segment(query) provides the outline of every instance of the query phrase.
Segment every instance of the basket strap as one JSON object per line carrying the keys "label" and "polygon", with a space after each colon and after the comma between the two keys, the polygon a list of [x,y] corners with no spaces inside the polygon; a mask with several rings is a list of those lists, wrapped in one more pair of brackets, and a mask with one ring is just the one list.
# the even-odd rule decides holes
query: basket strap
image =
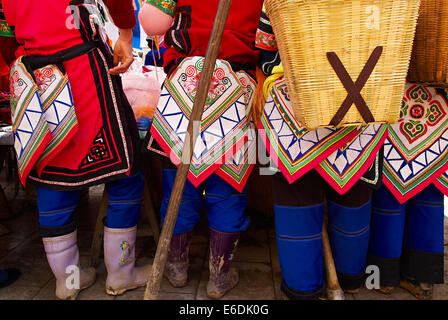
{"label": "basket strap", "polygon": [[335,126],[341,122],[353,103],[354,103],[366,123],[374,122],[375,121],[373,116],[365,101],[360,93],[374,69],[382,53],[383,47],[378,45],[373,51],[354,84],[353,81],[344,66],[335,52],[327,52],[327,58],[344,87],[347,91],[348,95],[343,102],[329,124]]}

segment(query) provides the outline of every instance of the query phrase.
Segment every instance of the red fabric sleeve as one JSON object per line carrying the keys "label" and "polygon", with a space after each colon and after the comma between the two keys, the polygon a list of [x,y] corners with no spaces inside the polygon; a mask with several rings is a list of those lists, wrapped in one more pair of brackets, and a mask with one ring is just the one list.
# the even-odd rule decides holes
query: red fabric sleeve
{"label": "red fabric sleeve", "polygon": [[133,5],[132,0],[103,0],[104,4],[106,5],[115,25],[119,28],[126,29],[133,28],[136,24],[136,19]]}
{"label": "red fabric sleeve", "polygon": [[9,68],[8,66],[3,59],[2,55],[0,55],[0,77],[5,76],[7,76],[9,73]]}
{"label": "red fabric sleeve", "polygon": [[0,5],[2,6],[8,25],[11,27],[15,26],[16,18],[14,3],[14,1],[2,0],[0,0]]}

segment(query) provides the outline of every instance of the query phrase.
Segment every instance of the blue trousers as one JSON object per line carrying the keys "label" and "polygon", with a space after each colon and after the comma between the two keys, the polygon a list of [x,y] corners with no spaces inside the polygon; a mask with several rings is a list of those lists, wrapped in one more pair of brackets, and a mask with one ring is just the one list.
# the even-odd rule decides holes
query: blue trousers
{"label": "blue trousers", "polygon": [[377,265],[380,269],[380,282],[382,286],[399,286],[401,275],[419,282],[432,283],[443,283],[444,220],[443,205],[443,194],[432,184],[403,204],[399,203],[388,189],[384,185],[374,194],[371,224],[371,233],[368,264]]}
{"label": "blue trousers", "polygon": [[[206,181],[196,188],[187,180],[183,194],[174,231],[174,234],[181,234],[192,230],[199,220],[201,211],[205,208],[207,212],[207,216],[210,228],[222,232],[231,233],[243,231],[247,229],[250,222],[249,218],[245,214],[245,210],[247,203],[247,197],[245,188],[241,194],[217,175],[213,173]],[[175,179],[176,170],[163,168],[163,187],[164,195],[162,200],[161,209],[162,225],[164,220]]]}
{"label": "blue trousers", "polygon": [[322,242],[322,228],[324,213],[324,204],[326,199],[328,212],[328,232],[337,272],[341,285],[344,289],[352,289],[359,288],[363,283],[369,237],[369,227],[371,207],[371,189],[363,185],[357,185],[344,196],[338,195],[323,179],[316,171],[312,170],[294,183],[290,185],[283,176],[278,174],[273,177],[273,193],[278,252],[280,265],[282,270],[282,289],[290,299],[314,299],[322,295],[323,291],[324,274]]}
{"label": "blue trousers", "polygon": [[[76,228],[76,223],[74,220],[74,213],[80,197],[80,191],[59,191],[37,186],[36,190],[39,215],[39,226],[40,232],[42,237],[59,236],[73,232]],[[106,219],[107,226],[111,228],[127,228],[135,226],[138,222],[141,206],[144,182],[142,172],[125,178],[106,183],[105,187],[108,194],[108,205]]]}

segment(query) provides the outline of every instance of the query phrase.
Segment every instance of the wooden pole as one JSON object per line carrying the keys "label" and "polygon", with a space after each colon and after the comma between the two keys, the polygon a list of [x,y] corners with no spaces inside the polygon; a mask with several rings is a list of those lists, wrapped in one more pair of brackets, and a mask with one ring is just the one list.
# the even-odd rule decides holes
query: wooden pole
{"label": "wooden pole", "polygon": [[[200,123],[206,99],[210,85],[224,30],[232,0],[220,0],[208,46],[202,71],[200,77],[198,87],[189,122],[187,129],[187,133],[183,149],[180,163],[178,167],[164,223],[162,229],[153,264],[151,274],[148,280],[147,287],[144,296],[144,300],[153,300],[157,299],[158,294],[167,258],[168,249],[170,244],[177,216],[191,161],[196,140],[199,133]],[[195,125],[195,130],[192,129]]]}
{"label": "wooden pole", "polygon": [[322,234],[323,246],[323,250],[325,269],[327,281],[327,298],[330,300],[344,300],[344,293],[339,284],[338,280],[335,266],[329,241],[327,230],[328,221],[327,214],[325,214],[324,219]]}

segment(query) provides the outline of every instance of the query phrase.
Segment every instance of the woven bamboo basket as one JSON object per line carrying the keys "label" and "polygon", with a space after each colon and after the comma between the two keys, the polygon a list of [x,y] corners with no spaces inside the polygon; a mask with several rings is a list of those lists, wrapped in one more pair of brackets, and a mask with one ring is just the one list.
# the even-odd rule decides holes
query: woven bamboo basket
{"label": "woven bamboo basket", "polygon": [[[327,126],[347,96],[347,92],[327,59],[327,52],[336,52],[354,83],[375,48],[379,46],[384,47],[381,56],[361,92],[376,122],[394,123],[398,120],[401,103],[411,52],[418,14],[419,0],[265,0],[266,12],[271,21],[276,37],[295,116],[309,129],[315,129],[321,126]],[[366,122],[353,104],[338,126],[362,124]]]}
{"label": "woven bamboo basket", "polygon": [[408,82],[417,83],[434,86],[448,87],[448,0],[421,0],[421,3],[411,58],[408,76]]}

